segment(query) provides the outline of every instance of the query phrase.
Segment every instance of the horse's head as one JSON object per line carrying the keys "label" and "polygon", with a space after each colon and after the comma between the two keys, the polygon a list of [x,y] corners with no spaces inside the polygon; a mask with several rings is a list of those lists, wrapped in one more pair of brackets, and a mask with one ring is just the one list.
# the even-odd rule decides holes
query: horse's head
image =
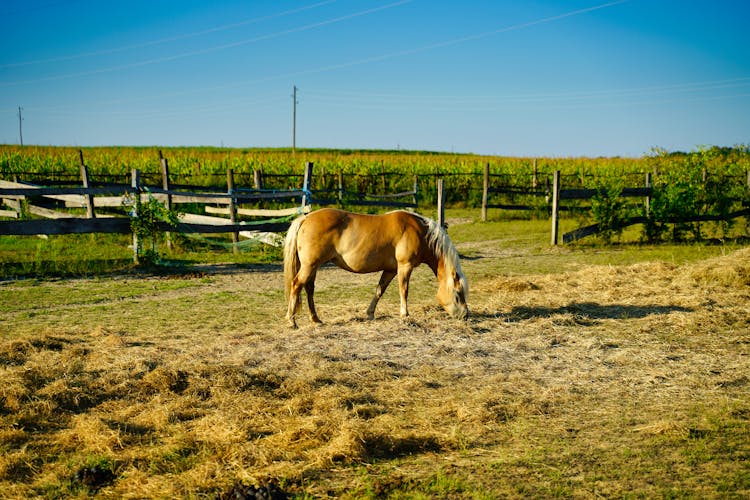
{"label": "horse's head", "polygon": [[468,295],[468,283],[461,269],[458,252],[445,231],[434,220],[422,218],[427,230],[425,237],[433,253],[433,259],[428,262],[438,278],[439,284],[437,296],[439,304],[453,317],[461,319],[467,319],[469,314],[467,303]]}
{"label": "horse's head", "polygon": [[445,272],[440,280],[437,297],[439,303],[451,317],[462,319],[467,319],[469,314],[468,307],[466,301],[468,297],[468,284],[466,279],[460,270],[453,269],[449,272]]}

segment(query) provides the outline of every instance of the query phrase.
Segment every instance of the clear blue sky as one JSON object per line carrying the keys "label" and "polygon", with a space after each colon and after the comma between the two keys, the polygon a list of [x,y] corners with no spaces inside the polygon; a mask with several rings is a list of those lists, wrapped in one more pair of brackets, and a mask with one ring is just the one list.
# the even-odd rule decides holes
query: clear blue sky
{"label": "clear blue sky", "polygon": [[18,105],[22,107],[24,144],[54,145],[208,145],[234,147],[287,147],[292,143],[292,88],[297,85],[297,147],[411,149],[522,156],[640,156],[654,147],[688,151],[704,145],[750,144],[750,1],[632,0],[605,2],[601,0],[467,1],[412,0],[260,0],[256,1],[136,0],[114,2],[94,0],[3,0],[0,5],[0,143],[19,143]]}

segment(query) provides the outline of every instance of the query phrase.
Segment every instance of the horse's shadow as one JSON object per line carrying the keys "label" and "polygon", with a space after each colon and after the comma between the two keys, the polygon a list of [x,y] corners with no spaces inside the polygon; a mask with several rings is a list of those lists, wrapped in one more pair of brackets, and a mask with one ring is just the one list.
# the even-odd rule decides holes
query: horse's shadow
{"label": "horse's shadow", "polygon": [[693,312],[694,309],[682,306],[653,304],[637,305],[613,304],[600,304],[593,302],[575,302],[564,306],[556,307],[536,306],[532,307],[526,306],[516,306],[510,312],[480,313],[472,314],[476,318],[490,318],[501,319],[510,323],[524,321],[539,318],[545,318],[558,315],[573,315],[578,323],[584,324],[609,319],[638,319],[653,315],[662,315],[674,312]]}

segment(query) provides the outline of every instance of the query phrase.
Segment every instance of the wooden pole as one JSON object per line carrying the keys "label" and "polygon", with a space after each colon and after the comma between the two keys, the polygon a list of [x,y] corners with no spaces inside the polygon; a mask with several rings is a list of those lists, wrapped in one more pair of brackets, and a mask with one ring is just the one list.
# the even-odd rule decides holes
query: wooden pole
{"label": "wooden pole", "polygon": [[[138,169],[132,169],[131,176],[131,186],[134,198],[132,217],[136,218],[138,217],[141,203],[140,172]],[[134,263],[138,265],[139,261],[140,240],[137,233],[134,230],[132,236],[133,253]]]}
{"label": "wooden pole", "polygon": [[311,183],[313,166],[313,162],[307,162],[305,168],[303,182],[303,190],[302,205],[303,209],[307,206],[312,203],[311,194],[311,189],[310,191]]}
{"label": "wooden pole", "polygon": [[[650,213],[651,209],[650,210],[651,200],[651,195],[649,194],[646,198],[645,205],[646,203],[645,209],[647,217]],[[651,189],[652,185],[652,175],[649,171],[647,174],[646,172],[646,187]]]}
{"label": "wooden pole", "polygon": [[[171,186],[170,187],[169,171],[168,160],[164,157],[162,155],[161,151],[159,151],[160,159],[160,164],[162,176],[162,186],[165,191],[169,191]],[[168,192],[165,198],[165,206],[168,210],[172,210],[172,195]]]}
{"label": "wooden pole", "polygon": [[559,205],[560,183],[560,170],[555,170],[553,178],[552,201],[552,225],[551,244],[554,246],[558,244],[559,218]]}
{"label": "wooden pole", "polygon": [[[163,155],[161,150],[159,150],[160,163],[162,175],[162,184],[163,188],[167,193],[165,199],[165,206],[168,211],[172,211],[172,196],[169,192],[170,186],[168,160]],[[173,248],[173,244],[171,240],[171,232],[166,232],[165,237],[167,248],[171,249]]]}
{"label": "wooden pole", "polygon": [[[237,210],[236,199],[234,191],[235,191],[233,169],[227,169],[227,191],[230,196],[229,213],[232,225],[237,224]],[[239,250],[237,244],[239,240],[239,235],[236,231],[232,233],[233,249],[233,253],[237,254]]]}
{"label": "wooden pole", "polygon": [[438,223],[440,227],[445,227],[444,200],[444,181],[442,177],[437,179],[437,205],[438,219]]}
{"label": "wooden pole", "polygon": [[489,163],[485,163],[484,170],[483,190],[482,199],[481,220],[486,223],[487,220],[487,207],[488,201],[489,179]]}
{"label": "wooden pole", "polygon": [[416,174],[414,175],[413,190],[414,194],[413,195],[413,202],[415,206],[415,208],[418,207],[418,203],[419,199],[418,194],[418,175]]}
{"label": "wooden pole", "polygon": [[262,171],[258,169],[254,169],[253,171],[254,187],[256,190],[262,190],[263,188],[262,175]]}
{"label": "wooden pole", "polygon": [[339,203],[343,203],[344,182],[343,173],[340,169],[338,172],[338,199]]}
{"label": "wooden pole", "polygon": [[[81,171],[82,183],[84,188],[90,188],[89,177],[87,168],[84,162],[83,153],[81,149],[79,149],[80,173]],[[87,214],[87,218],[95,218],[94,205],[94,200],[92,194],[86,194],[84,198],[85,198],[85,202]]]}
{"label": "wooden pole", "polygon": [[537,160],[535,157],[533,160],[533,169],[532,186],[532,190],[536,190],[538,186],[538,175]]}

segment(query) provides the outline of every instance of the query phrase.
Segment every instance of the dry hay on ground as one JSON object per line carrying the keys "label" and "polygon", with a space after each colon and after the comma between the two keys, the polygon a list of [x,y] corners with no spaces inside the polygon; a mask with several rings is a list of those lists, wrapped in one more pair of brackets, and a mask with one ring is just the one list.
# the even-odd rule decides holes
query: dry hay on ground
{"label": "dry hay on ground", "polygon": [[[281,478],[284,489],[318,495],[379,493],[430,485],[438,469],[491,496],[617,496],[630,492],[647,497],[682,491],[701,496],[748,493],[750,348],[750,249],[727,256],[686,266],[652,263],[623,266],[590,266],[562,274],[489,278],[471,283],[472,318],[466,322],[448,320],[434,303],[432,277],[417,278],[414,286],[429,291],[412,300],[412,319],[398,320],[395,295],[384,298],[375,321],[363,321],[368,294],[343,295],[341,287],[362,288],[361,278],[329,268],[322,271],[318,288],[320,313],[326,324],[292,331],[284,327],[279,273],[253,273],[219,276],[188,287],[119,301],[116,317],[79,307],[52,307],[48,319],[36,315],[19,335],[3,334],[0,354],[0,496],[61,495],[97,492],[102,496],[169,497],[223,492],[239,482],[258,485]],[[257,289],[258,281],[273,289],[253,307],[274,308],[267,317],[224,297]],[[168,301],[174,309],[156,322],[139,323],[138,314],[152,302]],[[84,483],[103,469],[101,482]],[[470,277],[474,263],[464,265]]]}

